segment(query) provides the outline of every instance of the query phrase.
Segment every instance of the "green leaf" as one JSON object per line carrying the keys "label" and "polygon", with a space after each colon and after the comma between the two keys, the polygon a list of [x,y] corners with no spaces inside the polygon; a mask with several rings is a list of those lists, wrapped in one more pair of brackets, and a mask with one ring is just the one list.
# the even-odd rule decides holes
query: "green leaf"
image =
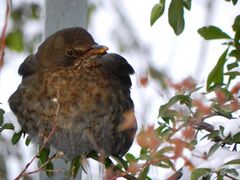
{"label": "green leaf", "polygon": [[236,59],[240,59],[240,54],[239,50],[235,49],[233,49],[229,54],[230,57],[235,57]]}
{"label": "green leaf", "polygon": [[23,131],[19,131],[21,132],[15,133],[13,135],[11,141],[14,146],[20,139],[22,135]]}
{"label": "green leaf", "polygon": [[150,66],[149,69],[148,68],[151,78],[153,78],[158,81],[158,82],[162,89],[163,88],[165,91],[168,87],[168,85],[166,81],[166,77],[165,73],[160,70],[155,68],[156,67]]}
{"label": "green leaf", "polygon": [[28,146],[30,144],[31,140],[29,137],[30,136],[28,136],[25,141],[25,145]]}
{"label": "green leaf", "polygon": [[208,155],[208,157],[212,156],[220,146],[218,144],[214,144],[209,150]]}
{"label": "green leaf", "polygon": [[4,123],[0,129],[0,133],[1,132],[4,130],[14,130],[14,127],[12,123],[6,123],[5,125]]}
{"label": "green leaf", "polygon": [[106,169],[109,168],[113,167],[114,165],[111,159],[110,158],[106,158],[104,162],[104,163]]}
{"label": "green leaf", "polygon": [[211,171],[211,169],[207,168],[200,168],[193,170],[191,176],[191,180],[196,180],[202,176],[209,174]]}
{"label": "green leaf", "polygon": [[139,175],[138,179],[141,180],[145,180],[149,178],[148,175],[148,174],[150,167],[148,166],[146,167],[145,167]]}
{"label": "green leaf", "polygon": [[146,148],[141,148],[140,153],[140,157],[138,157],[142,160],[148,160],[150,155],[150,154]]}
{"label": "green leaf", "polygon": [[[227,65],[228,72],[229,71],[239,66],[237,61],[234,62]],[[229,55],[230,55],[230,54],[229,53]]]}
{"label": "green leaf", "polygon": [[239,15],[235,18],[234,22],[233,27],[232,25],[233,31],[238,32],[240,31],[240,15]]}
{"label": "green leaf", "polygon": [[154,5],[151,12],[150,21],[151,27],[156,21],[156,20],[160,18],[164,12],[165,6],[165,0],[161,0],[160,2]]}
{"label": "green leaf", "polygon": [[23,35],[22,31],[18,29],[15,29],[15,30],[7,34],[6,41],[6,46],[10,49],[18,52],[23,51],[24,48]]}
{"label": "green leaf", "polygon": [[160,105],[159,113],[158,117],[168,117],[174,112],[172,112],[171,111],[169,115],[169,110],[171,109],[168,109],[179,101],[181,101],[181,103],[185,104],[189,104],[191,100],[192,99],[188,96],[184,95],[175,95],[177,96],[172,97],[167,103],[161,106]]}
{"label": "green leaf", "polygon": [[237,177],[239,174],[237,170],[235,169],[225,169],[224,171],[228,174],[230,174]]}
{"label": "green leaf", "polygon": [[162,160],[157,163],[154,163],[153,166],[157,166],[163,168],[174,168],[174,166],[172,162],[170,161],[172,160],[166,159],[164,160]]}
{"label": "green leaf", "polygon": [[70,173],[72,177],[76,177],[76,176],[78,173],[81,166],[81,162],[80,157],[76,157],[78,158],[74,158],[71,163],[70,169]]}
{"label": "green leaf", "polygon": [[161,118],[163,119],[165,123],[169,124],[170,120],[172,120],[173,121],[175,116],[177,116],[178,112],[176,110],[168,109],[164,112],[164,114]]}
{"label": "green leaf", "polygon": [[54,176],[53,175],[54,166],[52,162],[48,162],[46,166],[46,173],[48,177]]}
{"label": "green leaf", "polygon": [[189,10],[191,9],[191,4],[192,0],[183,0],[183,4],[186,9]]}
{"label": "green leaf", "polygon": [[223,165],[229,165],[240,164],[240,159],[235,159],[230,161],[229,161]]}
{"label": "green leaf", "polygon": [[11,11],[11,17],[13,21],[16,21],[13,23],[17,22],[21,22],[23,16],[23,12],[21,8],[14,9],[14,7]]}
{"label": "green leaf", "polygon": [[39,19],[40,13],[40,8],[38,4],[33,3],[32,5],[31,3],[31,11],[32,13],[31,18],[36,19],[36,20]]}
{"label": "green leaf", "polygon": [[173,147],[167,146],[169,147],[164,147],[157,152],[158,155],[162,156],[164,153],[169,152],[173,150]]}
{"label": "green leaf", "polygon": [[4,121],[3,114],[6,112],[2,109],[0,109],[0,126],[2,126]]}
{"label": "green leaf", "polygon": [[220,57],[221,58],[219,58],[217,63],[213,69],[209,74],[207,80],[207,85],[206,87],[207,91],[211,91],[210,90],[213,83],[213,86],[219,84],[223,84],[223,78],[224,64],[226,63],[227,59],[226,60],[228,49],[228,47],[224,52]]}
{"label": "green leaf", "polygon": [[[217,174],[217,179],[215,180],[224,180],[222,174]],[[209,178],[208,178],[209,180],[211,179]]]}
{"label": "green leaf", "polygon": [[189,145],[189,148],[195,148],[196,144],[197,146],[198,141],[195,139],[191,141]]}
{"label": "green leaf", "polygon": [[172,134],[172,130],[171,129],[167,129],[163,131],[162,132],[160,137],[159,135],[160,140],[164,140],[168,139],[171,135]]}
{"label": "green leaf", "polygon": [[156,132],[158,136],[160,136],[162,131],[169,128],[166,123],[159,123],[159,127],[156,128],[155,131]]}
{"label": "green leaf", "polygon": [[230,72],[224,73],[224,75],[229,76],[229,79],[230,81],[234,79],[238,76],[240,76],[240,72],[236,71],[232,71]]}
{"label": "green leaf", "polygon": [[50,153],[50,149],[48,148],[43,148],[39,153],[39,158],[41,162],[41,164],[44,164],[48,159]]}
{"label": "green leaf", "polygon": [[238,1],[239,0],[232,0],[233,5],[236,5]]}
{"label": "green leaf", "polygon": [[234,135],[233,136],[232,138],[234,142],[239,143],[240,141],[240,132]]}
{"label": "green leaf", "polygon": [[116,155],[112,156],[114,159],[115,160],[126,170],[128,169],[128,165],[126,161],[120,156],[119,155]]}
{"label": "green leaf", "polygon": [[208,40],[217,39],[231,39],[231,37],[227,34],[224,32],[219,28],[215,26],[207,26],[203,27],[199,29],[198,28],[198,32],[204,39]]}
{"label": "green leaf", "polygon": [[129,162],[136,162],[137,161],[134,155],[130,153],[127,153],[125,156],[126,160]]}
{"label": "green leaf", "polygon": [[169,23],[173,29],[176,35],[180,35],[183,32],[185,24],[184,19],[184,9],[183,0],[172,0],[169,6],[168,15],[168,19]]}

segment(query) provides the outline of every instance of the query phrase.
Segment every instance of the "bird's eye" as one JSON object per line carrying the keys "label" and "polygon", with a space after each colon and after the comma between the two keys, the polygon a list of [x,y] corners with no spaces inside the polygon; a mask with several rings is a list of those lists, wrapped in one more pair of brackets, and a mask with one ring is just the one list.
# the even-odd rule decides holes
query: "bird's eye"
{"label": "bird's eye", "polygon": [[76,55],[76,51],[73,49],[67,49],[66,51],[66,55],[70,57],[75,57]]}

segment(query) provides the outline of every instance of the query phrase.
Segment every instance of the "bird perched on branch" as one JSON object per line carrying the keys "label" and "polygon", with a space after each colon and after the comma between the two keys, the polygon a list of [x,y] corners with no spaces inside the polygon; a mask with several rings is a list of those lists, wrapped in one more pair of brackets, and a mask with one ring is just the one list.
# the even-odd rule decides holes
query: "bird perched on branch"
{"label": "bird perched on branch", "polygon": [[28,56],[20,66],[18,72],[22,77],[22,81],[17,90],[13,93],[9,99],[9,103],[10,107],[18,119],[24,132],[28,133],[32,139],[36,139],[42,144],[48,136],[47,143],[58,150],[63,151],[68,159],[72,159],[77,156],[94,151],[102,154],[106,156],[111,155],[124,155],[129,149],[132,144],[137,127],[134,111],[134,105],[130,95],[131,81],[130,76],[134,71],[130,64],[120,55],[112,53],[107,53],[108,48],[97,44],[89,33],[83,28],[75,27],[61,30],[53,34],[44,41],[40,46],[36,54]]}

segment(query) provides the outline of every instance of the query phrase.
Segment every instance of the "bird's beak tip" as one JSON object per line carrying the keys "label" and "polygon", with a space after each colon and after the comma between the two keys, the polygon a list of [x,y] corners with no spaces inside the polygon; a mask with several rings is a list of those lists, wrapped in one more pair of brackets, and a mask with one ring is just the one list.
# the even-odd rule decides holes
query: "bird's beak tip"
{"label": "bird's beak tip", "polygon": [[106,52],[108,49],[108,47],[101,45],[93,45],[89,51],[87,51],[87,56],[89,57],[97,55],[101,55],[105,53],[106,53]]}
{"label": "bird's beak tip", "polygon": [[105,53],[109,48],[107,46],[101,45],[94,45],[92,46],[92,50],[93,50],[97,52],[99,52],[99,54]]}

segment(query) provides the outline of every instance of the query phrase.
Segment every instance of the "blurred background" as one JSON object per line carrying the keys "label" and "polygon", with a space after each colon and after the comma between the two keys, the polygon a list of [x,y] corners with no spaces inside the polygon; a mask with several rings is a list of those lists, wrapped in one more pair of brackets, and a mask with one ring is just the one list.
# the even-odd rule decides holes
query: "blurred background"
{"label": "blurred background", "polygon": [[[125,57],[134,68],[136,72],[132,79],[133,83],[132,92],[132,97],[135,103],[135,109],[139,127],[156,122],[160,105],[171,97],[171,92],[167,92],[163,85],[163,80],[165,76],[177,82],[191,76],[201,84],[205,83],[207,75],[214,66],[225,47],[221,46],[219,41],[206,42],[196,31],[201,27],[207,25],[214,25],[219,27],[232,36],[231,26],[239,11],[239,4],[235,6],[223,0],[219,1],[213,0],[196,0],[192,2],[192,7],[191,11],[185,11],[185,30],[180,36],[176,36],[168,23],[167,12],[152,26],[150,26],[150,15],[153,5],[159,1],[155,0],[146,1],[132,0],[120,0],[116,1],[112,0],[89,0],[88,9],[88,29],[97,43],[109,46],[109,52],[118,53]],[[44,29],[44,0],[11,0],[12,9],[10,18],[7,25],[6,48],[4,58],[4,63],[0,71],[0,108],[4,109],[7,113],[10,111],[7,102],[8,98],[16,89],[22,78],[17,73],[18,68],[28,54],[35,52],[37,47],[41,43]],[[10,144],[11,132],[4,131],[0,137],[0,172],[4,178],[12,179],[17,176],[29,161],[33,155],[35,150],[33,145],[26,146],[23,140],[15,146]],[[0,32],[3,28],[6,9],[6,0],[0,1]],[[13,121],[10,112],[5,115],[5,121]],[[130,151],[134,154],[134,151],[139,147],[135,144]],[[16,125],[16,130],[20,128],[14,120],[13,125]]]}

